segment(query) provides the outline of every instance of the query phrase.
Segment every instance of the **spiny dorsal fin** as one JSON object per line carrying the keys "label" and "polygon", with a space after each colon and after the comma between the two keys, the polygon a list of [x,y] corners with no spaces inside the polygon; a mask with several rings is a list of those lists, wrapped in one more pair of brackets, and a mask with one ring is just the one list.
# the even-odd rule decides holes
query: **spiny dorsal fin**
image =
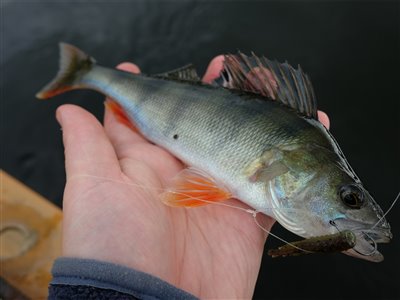
{"label": "spiny dorsal fin", "polygon": [[189,64],[179,68],[175,69],[167,72],[154,75],[154,77],[166,79],[171,80],[185,81],[200,82],[201,80],[197,73],[197,72],[193,64]]}
{"label": "spiny dorsal fin", "polygon": [[297,70],[286,62],[282,64],[276,61],[271,61],[264,57],[259,58],[253,52],[251,56],[247,56],[240,52],[236,55],[225,55],[224,68],[221,73],[222,85],[227,88],[235,89],[260,94],[268,98],[279,101],[284,104],[294,109],[305,116],[317,119],[317,110],[316,99],[310,79],[302,70],[299,65]]}

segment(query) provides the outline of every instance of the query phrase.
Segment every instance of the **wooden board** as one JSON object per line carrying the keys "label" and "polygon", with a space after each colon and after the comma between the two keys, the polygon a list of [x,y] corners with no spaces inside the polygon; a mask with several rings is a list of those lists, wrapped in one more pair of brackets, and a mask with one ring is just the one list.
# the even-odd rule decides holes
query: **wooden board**
{"label": "wooden board", "polygon": [[1,265],[0,272],[0,276],[27,296],[33,299],[46,299],[48,292],[48,285],[51,279],[51,269],[54,259],[61,255],[61,229],[62,213],[59,208],[0,169],[0,206],[1,212],[0,235],[0,259]]}

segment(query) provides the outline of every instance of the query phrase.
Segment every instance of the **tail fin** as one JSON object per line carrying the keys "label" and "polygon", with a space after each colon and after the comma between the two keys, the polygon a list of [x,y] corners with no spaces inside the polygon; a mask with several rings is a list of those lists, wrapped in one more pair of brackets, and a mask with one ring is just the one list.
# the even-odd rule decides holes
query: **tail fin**
{"label": "tail fin", "polygon": [[54,79],[35,95],[40,99],[46,99],[62,93],[69,90],[81,88],[82,86],[80,82],[82,77],[91,70],[93,65],[95,64],[95,60],[79,49],[69,44],[64,43],[60,43],[60,57],[59,70]]}

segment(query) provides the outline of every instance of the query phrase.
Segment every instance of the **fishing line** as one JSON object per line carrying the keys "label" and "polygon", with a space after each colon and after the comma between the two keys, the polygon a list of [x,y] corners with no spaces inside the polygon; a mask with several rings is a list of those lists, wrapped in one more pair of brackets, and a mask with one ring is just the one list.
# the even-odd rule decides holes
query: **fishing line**
{"label": "fishing line", "polygon": [[369,238],[372,242],[374,246],[374,248],[371,252],[366,254],[361,252],[354,247],[353,250],[354,250],[358,253],[366,256],[370,256],[376,253],[377,249],[377,244],[373,238],[365,232],[362,232],[363,234]]}
{"label": "fishing line", "polygon": [[[206,200],[196,197],[184,193],[178,192],[171,192],[174,194],[184,196],[192,200],[196,200],[210,204],[212,204],[224,206],[226,207],[238,209],[251,214],[254,212],[253,210],[244,208],[237,206],[232,205],[220,202],[218,202]],[[182,199],[175,202],[182,202],[187,201],[186,199]]]}
{"label": "fishing line", "polygon": [[[80,175],[75,175],[68,178],[68,181],[75,179],[84,178],[93,178],[102,180],[106,180],[112,182],[140,188],[147,190],[159,192],[159,193],[166,192],[166,188],[155,188],[147,186],[140,184],[132,183],[121,180],[111,179],[111,178],[93,175],[83,174],[78,174]],[[219,202],[210,201],[199,198],[194,197],[180,192],[176,192],[170,191],[172,193],[179,194],[187,197],[193,199],[201,201],[210,204],[214,204],[239,209],[248,213],[253,214],[254,210],[244,208]],[[266,207],[266,210],[285,210],[304,211],[304,209],[285,208],[281,207],[282,208],[270,207]],[[183,199],[182,201],[187,201]]]}
{"label": "fishing line", "polygon": [[78,175],[74,175],[67,179],[69,181],[73,179],[85,178],[93,178],[98,179],[105,180],[116,183],[125,184],[125,185],[137,187],[145,189],[150,190],[161,192],[165,191],[165,189],[161,188],[156,188],[150,187],[143,185],[134,183],[130,183],[125,181],[113,179],[106,177],[97,176],[93,175],[84,174],[80,174]]}
{"label": "fishing line", "polygon": [[257,211],[253,210],[252,213],[255,223],[258,227],[269,235],[292,247],[304,252],[309,253],[315,253],[312,251],[310,251],[299,247],[274,234],[270,231],[266,229],[258,222],[256,217],[257,213],[260,213]]}
{"label": "fishing line", "polygon": [[394,206],[397,201],[398,201],[400,194],[400,192],[399,192],[395,199],[392,203],[391,205],[381,218],[379,219],[377,223],[370,228],[370,230],[374,229],[385,217],[391,210]]}
{"label": "fishing line", "polygon": [[[370,256],[376,253],[377,251],[378,246],[375,240],[367,233],[363,231],[362,232],[363,234],[369,238],[372,242],[374,246],[374,249],[369,253],[364,253],[356,249],[356,247],[351,248],[353,249],[353,250],[361,255],[366,256]],[[334,220],[332,220],[328,222],[338,230],[338,232],[342,232],[338,227]]]}
{"label": "fishing line", "polygon": [[[315,253],[312,251],[306,250],[297,246],[274,234],[270,231],[265,228],[258,222],[257,218],[257,214],[261,212],[251,209],[246,209],[238,206],[230,205],[225,203],[217,202],[210,201],[195,197],[188,195],[184,193],[174,192],[176,194],[185,196],[191,199],[199,200],[200,201],[211,204],[217,205],[221,205],[227,207],[241,210],[252,215],[255,223],[259,228],[268,234],[286,244],[290,245],[290,246],[299,250],[302,251],[309,253]],[[185,200],[179,200],[182,201],[187,201]]]}
{"label": "fishing line", "polygon": [[[253,218],[256,225],[262,230],[273,237],[284,243],[289,245],[294,248],[309,253],[314,253],[314,252],[301,248],[289,242],[273,233],[265,228],[258,222],[257,218],[257,214],[261,212],[252,209],[248,209],[241,207],[225,203],[219,202],[210,201],[196,197],[184,193],[176,192],[172,192],[178,195],[185,196],[191,199],[201,201],[209,204],[218,205],[231,208],[237,209],[247,213],[251,214]],[[123,184],[153,191],[161,192],[165,192],[165,188],[157,188],[149,187],[142,185],[109,178],[99,176],[84,174],[77,175],[71,176],[68,180],[83,178],[92,178],[110,181],[111,182]],[[276,209],[285,209],[283,208],[267,208],[271,210]],[[288,208],[288,210],[293,210],[292,208]],[[183,199],[182,202],[187,200]]]}

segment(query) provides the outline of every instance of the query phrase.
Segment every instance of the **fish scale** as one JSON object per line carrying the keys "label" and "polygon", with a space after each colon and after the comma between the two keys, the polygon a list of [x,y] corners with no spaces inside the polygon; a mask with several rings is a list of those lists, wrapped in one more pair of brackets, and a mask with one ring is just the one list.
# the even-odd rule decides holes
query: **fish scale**
{"label": "fish scale", "polygon": [[[71,45],[61,44],[60,70],[56,77],[36,95],[39,99],[46,99],[72,89],[86,88],[98,91],[113,99],[115,113],[149,140],[167,150],[185,163],[187,167],[172,179],[170,185],[159,199],[173,207],[193,207],[226,200],[232,197],[239,199],[257,211],[273,217],[283,226],[292,232],[308,239],[304,245],[320,252],[342,251],[346,254],[374,262],[383,261],[383,256],[376,248],[376,243],[389,242],[392,237],[390,227],[378,205],[356,176],[330,132],[317,119],[316,100],[309,77],[299,68],[295,69],[287,63],[282,64],[254,56],[248,57],[241,53],[237,55],[226,55],[220,78],[211,87],[201,83],[192,65],[154,76],[137,75],[98,66],[92,58]],[[355,243],[339,243],[347,231],[355,238]],[[330,240],[329,249],[324,249],[324,239]]]}

